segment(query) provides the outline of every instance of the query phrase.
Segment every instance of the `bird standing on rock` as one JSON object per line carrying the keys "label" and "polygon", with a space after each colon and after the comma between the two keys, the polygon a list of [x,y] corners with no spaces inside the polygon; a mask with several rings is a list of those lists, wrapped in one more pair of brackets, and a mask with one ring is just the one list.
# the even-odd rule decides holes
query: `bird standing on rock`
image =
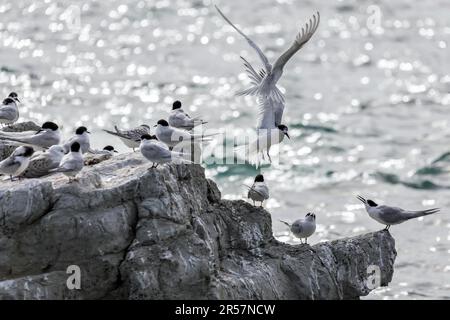
{"label": "bird standing on rock", "polygon": [[364,205],[367,212],[371,218],[382,224],[386,225],[385,230],[389,230],[390,226],[402,223],[408,220],[436,213],[440,211],[440,208],[435,208],[418,211],[414,211],[406,210],[401,208],[384,205],[379,205],[371,200],[367,200],[361,196],[358,195],[357,197]]}
{"label": "bird standing on rock", "polygon": [[307,214],[306,214],[305,218],[296,220],[294,223],[290,224],[284,221],[280,220],[280,222],[281,222],[288,226],[295,237],[299,238],[302,244],[302,239],[305,239],[305,244],[307,244],[307,238],[311,236],[315,232],[316,228],[316,217],[314,213],[309,213]]}
{"label": "bird standing on rock", "polygon": [[168,147],[172,148],[180,144],[184,144],[192,142],[199,142],[212,141],[208,138],[214,134],[205,135],[199,134],[194,134],[182,129],[177,128],[170,126],[166,120],[162,119],[157,122],[156,129],[155,133],[158,140],[166,144]]}
{"label": "bird standing on rock", "polygon": [[160,164],[172,162],[175,163],[193,163],[190,161],[185,159],[184,157],[188,157],[188,155],[174,151],[169,150],[167,145],[157,140],[157,137],[146,134],[141,137],[140,151],[144,157],[153,163],[151,168],[156,168]]}
{"label": "bird standing on rock", "polygon": [[104,129],[104,131],[112,135],[119,137],[126,146],[133,149],[134,152],[136,148],[138,148],[140,144],[140,140],[141,136],[146,134],[150,134],[150,127],[147,125],[143,124],[133,129],[125,130],[120,129],[116,126],[114,126],[115,132],[113,131],[108,130]]}
{"label": "bird standing on rock", "polygon": [[71,149],[72,144],[77,141],[80,146],[81,153],[85,153],[89,151],[90,151],[90,139],[88,134],[90,134],[90,133],[86,127],[82,126],[81,126],[76,129],[75,134],[75,135],[70,138],[65,142],[63,146],[65,150],[67,154]]}
{"label": "bird standing on rock", "polygon": [[252,200],[253,200],[253,205],[255,205],[255,201],[260,202],[260,206],[262,207],[263,203],[263,201],[268,199],[269,197],[269,190],[265,182],[264,183],[264,178],[262,174],[259,174],[255,177],[253,185],[251,187],[247,186],[245,187],[249,188],[248,194],[247,197]]}
{"label": "bird standing on rock", "polygon": [[34,148],[27,146],[21,146],[17,148],[10,156],[4,160],[0,162],[0,173],[2,174],[9,175],[12,182],[14,176],[19,176],[25,170],[26,170],[30,162],[30,159],[34,152]]}
{"label": "bird standing on rock", "polygon": [[42,126],[38,131],[12,132],[0,132],[0,139],[5,140],[13,141],[21,143],[35,147],[37,149],[45,149],[49,148],[54,145],[58,145],[61,140],[61,134],[58,125],[52,122],[45,122]]}
{"label": "bird standing on rock", "polygon": [[182,106],[181,102],[177,100],[173,103],[172,110],[169,116],[168,121],[169,125],[173,127],[188,130],[192,130],[195,126],[208,123],[202,120],[198,117],[194,117],[192,118],[181,108]]}
{"label": "bird standing on rock", "polygon": [[7,97],[9,98],[4,99],[2,103],[2,105],[0,105],[0,124],[4,125],[5,124],[10,125],[14,123],[18,120],[19,116],[19,112],[17,104],[18,100],[11,97]]}
{"label": "bird standing on rock", "polygon": [[84,163],[83,154],[82,156],[80,143],[75,141],[70,147],[70,152],[63,157],[58,167],[48,171],[51,172],[60,172],[64,174],[69,177],[69,183],[75,180],[76,175],[83,169]]}
{"label": "bird standing on rock", "polygon": [[52,145],[49,149],[42,153],[38,155],[32,157],[29,164],[27,168],[21,175],[22,177],[29,178],[36,178],[44,176],[49,174],[50,170],[54,169],[58,167],[64,155],[64,148],[59,145]]}

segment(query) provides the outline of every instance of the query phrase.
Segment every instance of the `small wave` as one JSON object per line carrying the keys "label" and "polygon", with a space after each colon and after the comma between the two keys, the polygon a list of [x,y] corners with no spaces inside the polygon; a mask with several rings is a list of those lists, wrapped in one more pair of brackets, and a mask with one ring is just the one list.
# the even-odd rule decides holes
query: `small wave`
{"label": "small wave", "polygon": [[435,164],[439,162],[450,162],[450,152],[447,152],[443,154],[431,162],[431,164]]}
{"label": "small wave", "polygon": [[411,181],[403,180],[398,176],[394,174],[385,173],[381,172],[377,172],[373,175],[378,179],[389,184],[400,184],[413,189],[427,190],[450,189],[450,186],[439,185],[431,181],[426,179],[414,181],[412,179]]}
{"label": "small wave", "polygon": [[[245,164],[233,165],[227,165],[214,163],[212,164],[208,164],[205,166],[209,169],[213,169],[221,167],[226,167],[226,170],[218,170],[215,176],[220,178],[232,176],[242,176],[240,175],[247,176],[253,176],[260,173],[261,169],[271,166],[269,164],[265,164],[261,165],[258,169],[253,165],[247,162]],[[228,159],[223,159],[223,163],[227,163]]]}
{"label": "small wave", "polygon": [[335,128],[325,126],[317,125],[306,125],[301,123],[299,124],[291,124],[290,127],[300,129],[310,130],[315,131],[331,133],[338,133],[338,130],[334,129]]}
{"label": "small wave", "polygon": [[446,168],[439,167],[435,166],[426,166],[424,167],[419,169],[413,174],[416,175],[433,175],[448,174],[449,172],[450,171]]}

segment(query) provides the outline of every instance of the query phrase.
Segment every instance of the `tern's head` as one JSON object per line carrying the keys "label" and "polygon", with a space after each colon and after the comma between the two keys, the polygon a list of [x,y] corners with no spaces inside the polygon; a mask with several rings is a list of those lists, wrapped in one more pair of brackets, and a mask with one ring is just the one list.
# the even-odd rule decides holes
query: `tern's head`
{"label": "tern's head", "polygon": [[376,207],[379,205],[373,201],[369,199],[370,200],[367,200],[361,196],[358,195],[357,198],[359,200],[365,205],[366,209],[370,207]]}
{"label": "tern's head", "polygon": [[73,142],[70,148],[71,152],[78,152],[80,151],[80,147],[81,147],[79,143],[78,142],[74,142],[74,144]]}
{"label": "tern's head", "polygon": [[58,130],[59,126],[52,122],[46,122],[42,125],[41,129],[43,130],[50,131],[54,131]]}
{"label": "tern's head", "polygon": [[34,152],[34,150],[32,147],[28,146],[20,146],[14,151],[13,155],[16,157],[28,157],[28,158],[32,156]]}
{"label": "tern's head", "polygon": [[316,217],[314,213],[307,213],[305,217],[306,220],[311,221],[315,221],[316,219]]}
{"label": "tern's head", "polygon": [[106,146],[102,149],[108,151],[112,153],[113,152],[117,153],[118,151],[114,149],[114,147],[110,145],[108,145]]}
{"label": "tern's head", "polygon": [[18,94],[16,92],[12,92],[7,96],[10,98],[11,98],[17,102],[21,102],[20,101],[18,97]]}
{"label": "tern's head", "polygon": [[145,134],[141,136],[141,140],[143,141],[146,140],[150,141],[148,140],[157,140],[157,137],[154,135]]}
{"label": "tern's head", "polygon": [[162,119],[158,121],[156,126],[159,126],[168,127],[169,125],[167,121],[163,119]]}
{"label": "tern's head", "polygon": [[174,102],[172,108],[172,110],[176,110],[181,108],[182,106],[181,102],[177,100],[177,101]]}
{"label": "tern's head", "polygon": [[369,199],[368,201],[367,199],[367,204],[371,207],[375,207],[379,205],[373,201]]}
{"label": "tern's head", "polygon": [[258,174],[255,178],[254,182],[264,182],[264,178],[262,174]]}
{"label": "tern's head", "polygon": [[48,150],[49,153],[56,154],[64,155],[65,153],[65,152],[64,148],[60,145],[55,145],[51,146]]}
{"label": "tern's head", "polygon": [[75,132],[77,135],[81,135],[85,133],[90,133],[86,127],[82,126],[81,126],[77,128]]}
{"label": "tern's head", "polygon": [[287,138],[290,139],[290,137],[288,133],[288,127],[285,125],[281,124],[277,126],[280,131],[282,131]]}
{"label": "tern's head", "polygon": [[16,103],[16,102],[13,98],[9,98],[9,97],[5,99],[4,99],[2,103],[3,103],[3,105],[17,104]]}

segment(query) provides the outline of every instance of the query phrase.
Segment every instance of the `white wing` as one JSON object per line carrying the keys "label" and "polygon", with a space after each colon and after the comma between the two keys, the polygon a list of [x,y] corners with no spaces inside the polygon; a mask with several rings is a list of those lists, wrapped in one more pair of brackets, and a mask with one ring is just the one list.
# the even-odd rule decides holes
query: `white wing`
{"label": "white wing", "polygon": [[237,32],[243,36],[251,47],[256,51],[262,62],[265,68],[267,73],[270,73],[272,67],[267,58],[259,47],[246,35],[231,22],[221,11],[216,5],[215,7],[216,9],[226,22],[232,26]]}
{"label": "white wing", "polygon": [[10,120],[13,121],[17,116],[17,110],[14,108],[9,106],[7,107],[0,108],[0,119]]}
{"label": "white wing", "polygon": [[320,22],[320,15],[318,11],[309,21],[302,29],[297,35],[295,40],[289,49],[284,52],[276,61],[273,67],[273,72],[277,70],[281,71],[289,59],[308,42],[317,29]]}
{"label": "white wing", "polygon": [[273,129],[275,126],[275,111],[274,104],[275,106],[275,101],[271,99],[259,98],[258,97],[259,111],[259,118],[257,128],[260,129]]}

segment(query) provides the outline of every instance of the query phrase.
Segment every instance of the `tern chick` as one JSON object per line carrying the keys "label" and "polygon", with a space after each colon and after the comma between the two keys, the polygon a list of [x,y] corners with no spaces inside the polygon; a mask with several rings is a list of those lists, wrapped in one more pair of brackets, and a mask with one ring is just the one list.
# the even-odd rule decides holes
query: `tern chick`
{"label": "tern chick", "polygon": [[135,128],[128,130],[122,130],[117,128],[119,127],[115,126],[114,128],[116,132],[104,129],[104,131],[112,135],[119,137],[126,146],[133,149],[134,152],[136,148],[138,148],[140,144],[140,140],[141,136],[146,134],[150,134],[150,127],[147,125],[143,124]]}
{"label": "tern chick", "polygon": [[54,169],[58,167],[64,155],[64,148],[59,145],[52,145],[47,151],[40,154],[32,157],[28,166],[21,176],[28,178],[36,178],[44,176],[50,174],[50,170]]}

